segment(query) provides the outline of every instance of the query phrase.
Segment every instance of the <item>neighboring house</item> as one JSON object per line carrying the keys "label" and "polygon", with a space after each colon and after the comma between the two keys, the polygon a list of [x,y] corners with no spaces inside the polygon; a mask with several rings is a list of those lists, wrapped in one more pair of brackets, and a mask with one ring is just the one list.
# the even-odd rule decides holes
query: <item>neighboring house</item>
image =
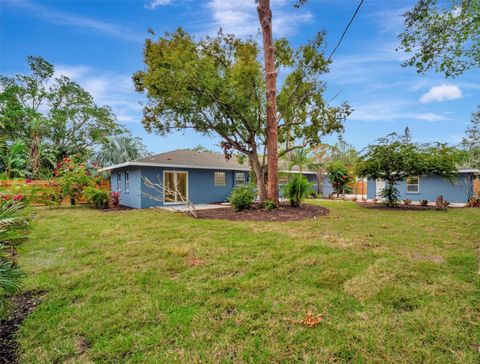
{"label": "neighboring house", "polygon": [[[446,201],[457,203],[466,203],[474,195],[474,182],[476,178],[480,173],[480,170],[467,167],[457,167],[457,178],[451,181],[443,177],[434,175],[420,176],[412,176],[403,181],[397,183],[397,188],[400,193],[400,200],[409,199],[415,201],[427,200],[430,201],[435,201],[438,195],[442,195]],[[368,180],[367,195],[368,199],[378,198],[381,191],[385,186],[385,181],[381,180]]]}
{"label": "neighboring house", "polygon": [[[192,150],[176,150],[104,168],[102,170],[111,172],[111,190],[120,192],[120,204],[136,208],[147,208],[155,206],[182,204],[180,196],[173,194],[163,196],[162,201],[151,200],[147,195],[158,197],[159,192],[146,186],[142,178],[147,178],[151,181],[172,188],[176,185],[179,193],[188,198],[191,202],[197,204],[225,202],[233,187],[249,183],[249,173],[250,169],[248,162],[240,163],[235,156],[227,161],[223,154]],[[318,191],[318,179],[315,171],[306,170],[302,172],[314,186],[314,190]],[[281,173],[299,173],[298,166],[287,170],[285,165],[280,165]],[[286,183],[285,177],[279,183]],[[328,178],[324,180],[329,186]]]}

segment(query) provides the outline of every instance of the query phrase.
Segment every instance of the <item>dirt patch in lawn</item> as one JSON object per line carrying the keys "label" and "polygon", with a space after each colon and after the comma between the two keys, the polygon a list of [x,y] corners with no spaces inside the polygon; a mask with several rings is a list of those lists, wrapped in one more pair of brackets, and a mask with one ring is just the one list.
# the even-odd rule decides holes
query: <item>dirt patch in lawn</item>
{"label": "dirt patch in lawn", "polygon": [[385,205],[381,203],[361,202],[357,202],[358,205],[367,208],[385,210],[408,210],[419,211],[432,210],[436,210],[436,206],[432,206],[410,205],[405,205],[401,204],[393,208]]}
{"label": "dirt patch in lawn", "polygon": [[296,221],[308,219],[327,215],[329,212],[328,208],[314,205],[304,204],[297,208],[292,207],[287,204],[281,204],[279,208],[269,211],[267,211],[261,204],[254,204],[250,209],[241,211],[236,211],[232,208],[224,208],[203,210],[197,211],[198,218],[211,219],[216,219],[238,221],[278,221],[282,222],[287,221]]}
{"label": "dirt patch in lawn", "polygon": [[0,363],[18,363],[17,350],[17,344],[15,337],[16,332],[23,321],[37,306],[42,300],[45,292],[41,291],[29,291],[24,293],[17,295],[12,298],[10,303],[11,307],[10,311],[7,317],[0,321]]}

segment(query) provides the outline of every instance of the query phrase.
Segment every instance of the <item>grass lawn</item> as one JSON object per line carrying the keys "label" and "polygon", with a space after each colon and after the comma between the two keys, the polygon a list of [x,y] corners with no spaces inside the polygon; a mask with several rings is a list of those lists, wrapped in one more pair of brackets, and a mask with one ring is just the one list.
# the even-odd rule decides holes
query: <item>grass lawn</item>
{"label": "grass lawn", "polygon": [[[20,263],[28,274],[24,289],[47,290],[44,301],[24,322],[18,333],[22,360],[26,363],[68,362],[73,363],[104,362],[119,363],[224,362],[304,362],[346,361],[370,363],[453,362],[480,362],[480,279],[477,273],[477,248],[480,237],[480,209],[451,209],[447,212],[427,211],[384,211],[361,208],[350,202],[321,201],[331,212],[328,216],[299,222],[280,223],[195,220],[179,214],[150,210],[136,210],[105,213],[84,208],[39,210],[34,221],[30,240],[19,248]],[[307,311],[323,315],[323,322],[313,329],[300,325]]]}

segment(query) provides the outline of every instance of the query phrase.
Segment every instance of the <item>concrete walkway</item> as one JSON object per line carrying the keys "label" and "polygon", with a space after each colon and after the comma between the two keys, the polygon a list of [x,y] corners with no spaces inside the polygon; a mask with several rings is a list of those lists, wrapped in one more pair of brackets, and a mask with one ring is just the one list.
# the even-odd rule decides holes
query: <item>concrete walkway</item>
{"label": "concrete walkway", "polygon": [[[230,207],[230,204],[224,203],[220,203],[222,204],[195,204],[194,206],[196,210],[207,210],[212,209],[225,208]],[[172,205],[168,206],[162,206],[156,207],[156,208],[168,211],[175,212],[181,212],[188,211],[190,207],[183,205]]]}

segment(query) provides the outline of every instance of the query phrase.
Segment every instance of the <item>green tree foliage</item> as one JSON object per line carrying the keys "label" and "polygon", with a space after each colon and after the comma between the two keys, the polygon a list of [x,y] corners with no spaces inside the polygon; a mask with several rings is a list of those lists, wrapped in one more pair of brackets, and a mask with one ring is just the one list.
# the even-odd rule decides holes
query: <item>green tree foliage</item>
{"label": "green tree foliage", "polygon": [[466,153],[466,158],[465,163],[471,167],[480,168],[480,106],[478,106],[477,111],[472,114],[471,124],[467,129],[464,138],[462,139],[461,146],[465,149]]}
{"label": "green tree foliage", "polygon": [[2,171],[1,175],[6,178],[24,177],[28,174],[27,165],[27,148],[25,142],[21,140],[16,140],[11,143],[7,143],[5,138],[4,141],[0,142],[0,171]]}
{"label": "green tree foliage", "polygon": [[436,0],[419,0],[415,6],[404,14],[405,22],[405,31],[399,35],[401,42],[400,49],[410,54],[410,58],[404,62],[403,66],[414,66],[420,74],[433,68],[438,72],[444,73],[447,77],[461,75],[465,70],[480,67],[480,0],[449,0],[440,2]]}
{"label": "green tree foliage", "polygon": [[300,174],[295,174],[287,184],[283,186],[283,193],[286,198],[290,201],[291,206],[295,207],[299,207],[302,201],[309,196],[315,193],[312,183],[308,182],[307,178]]}
{"label": "green tree foliage", "polygon": [[310,148],[302,148],[300,149],[296,149],[291,152],[285,156],[291,170],[294,166],[298,166],[301,173],[303,172],[305,168],[312,170],[317,170],[320,166],[314,162],[312,153]]}
{"label": "green tree foliage", "polygon": [[[266,111],[265,82],[258,44],[253,39],[241,40],[221,32],[214,37],[207,37],[198,41],[181,29],[171,34],[167,34],[155,41],[147,39],[145,43],[144,58],[146,69],[135,73],[133,78],[137,91],[146,93],[149,102],[144,109],[143,123],[147,131],[165,134],[173,130],[192,129],[201,133],[218,135],[222,140],[221,146],[228,158],[236,151],[246,156],[254,172],[261,200],[266,198],[265,184],[267,167],[265,153],[266,139]],[[317,79],[322,74],[328,71],[328,63],[323,56],[324,33],[320,33],[313,41],[293,50],[284,38],[275,43],[276,69],[290,69],[277,96],[278,139],[284,146],[279,157],[304,146],[318,144],[323,135],[343,130],[343,121],[350,112],[348,105],[330,107],[323,99],[325,85]],[[296,140],[301,140],[300,145],[292,146]]]}
{"label": "green tree foliage", "polygon": [[86,168],[84,163],[79,163],[74,161],[69,158],[65,158],[62,162],[59,163],[59,167],[56,173],[55,183],[59,185],[60,191],[60,195],[58,199],[59,204],[64,198],[69,197],[71,206],[74,206],[78,200],[83,194],[85,188],[93,186],[94,182],[90,173]]}
{"label": "green tree foliage", "polygon": [[56,77],[53,65],[40,57],[27,57],[31,74],[18,74],[13,77],[0,76],[0,131],[7,139],[6,143],[10,145],[19,140],[26,144],[27,150],[27,167],[30,177],[38,178],[44,172],[51,171],[57,162],[68,156],[77,155],[86,158],[91,152],[93,147],[101,142],[104,137],[120,130],[109,107],[96,105],[91,95],[77,84],[64,76]]}
{"label": "green tree foliage", "polygon": [[456,164],[459,159],[459,154],[458,150],[445,144],[425,145],[416,144],[405,140],[405,136],[399,136],[394,133],[383,138],[379,139],[377,144],[369,145],[361,157],[357,166],[357,172],[359,176],[366,177],[370,179],[380,179],[386,181],[386,187],[382,194],[385,199],[387,206],[392,207],[396,206],[398,202],[398,191],[396,187],[397,182],[403,181],[410,176],[439,175],[447,178],[453,181],[456,176]]}
{"label": "green tree foliage", "polygon": [[331,183],[337,194],[337,198],[341,194],[346,192],[347,185],[353,181],[353,177],[343,161],[339,160],[331,161],[327,166],[327,170],[329,179]]}
{"label": "green tree foliage", "polygon": [[143,157],[146,153],[146,148],[140,139],[127,134],[122,135],[115,135],[105,138],[99,151],[96,157],[101,166],[109,166],[122,163]]}

